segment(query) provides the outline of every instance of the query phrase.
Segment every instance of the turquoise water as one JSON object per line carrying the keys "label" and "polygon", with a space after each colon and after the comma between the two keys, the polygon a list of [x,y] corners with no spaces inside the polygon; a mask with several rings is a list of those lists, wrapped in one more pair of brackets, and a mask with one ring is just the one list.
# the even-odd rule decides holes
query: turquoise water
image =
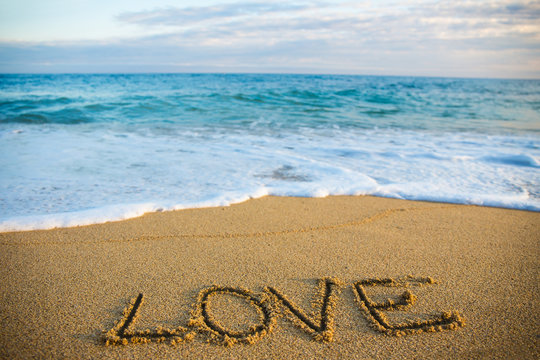
{"label": "turquoise water", "polygon": [[271,128],[297,129],[304,126],[311,127],[391,128],[412,130],[465,131],[485,133],[528,132],[539,133],[540,81],[514,80],[488,80],[343,76],[269,75],[165,74],[161,75],[7,75],[1,76],[1,122],[43,124],[118,123],[154,126],[158,123],[182,126],[212,126],[235,127],[256,126],[262,129]]}
{"label": "turquoise water", "polygon": [[369,194],[399,198],[476,204],[540,211],[540,81],[354,76],[290,75],[150,74],[146,75],[0,75],[0,230],[42,228],[99,222],[137,216],[147,211],[205,206],[225,205],[264,195],[321,196],[332,194]]}

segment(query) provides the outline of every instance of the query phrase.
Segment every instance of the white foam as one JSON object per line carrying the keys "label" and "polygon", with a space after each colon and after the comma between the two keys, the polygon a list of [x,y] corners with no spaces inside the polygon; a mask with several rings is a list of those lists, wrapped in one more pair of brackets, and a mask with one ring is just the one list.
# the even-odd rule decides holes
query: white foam
{"label": "white foam", "polygon": [[87,225],[127,219],[141,216],[145,213],[159,211],[163,209],[155,204],[133,204],[129,205],[114,205],[74,212],[68,212],[53,214],[26,216],[14,217],[0,222],[0,232],[30,230],[49,229],[65,227],[82,226]]}
{"label": "white foam", "polygon": [[136,217],[152,211],[228,205],[267,195],[316,197],[365,194],[398,198],[493,206],[540,211],[540,148],[538,139],[530,136],[485,136],[477,134],[442,134],[408,131],[345,129],[307,129],[290,133],[262,134],[256,130],[233,131],[199,128],[161,130],[138,128],[132,131],[124,126],[103,128],[90,124],[74,127],[25,127],[23,132],[15,132],[7,125],[0,133],[0,169],[0,231],[30,230],[93,224]]}
{"label": "white foam", "polygon": [[226,206],[269,195],[267,189],[262,188],[250,195],[239,193],[225,195],[195,203],[177,204],[173,206],[162,206],[154,203],[132,204],[123,204],[106,206],[98,208],[79,211],[52,214],[14,217],[0,222],[0,232],[19,231],[38,230],[89,225],[117,221],[139,217],[147,213],[195,208]]}

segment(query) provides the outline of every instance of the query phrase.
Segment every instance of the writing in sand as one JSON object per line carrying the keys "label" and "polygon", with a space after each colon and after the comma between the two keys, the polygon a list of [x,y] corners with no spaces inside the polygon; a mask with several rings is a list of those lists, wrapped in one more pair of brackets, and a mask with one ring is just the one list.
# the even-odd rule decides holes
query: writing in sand
{"label": "writing in sand", "polygon": [[[151,342],[168,342],[173,345],[192,340],[197,333],[207,336],[216,343],[230,346],[236,343],[245,343],[252,344],[271,332],[275,326],[277,316],[284,315],[304,331],[311,335],[316,342],[332,342],[334,334],[334,310],[341,290],[345,285],[337,278],[323,278],[318,281],[314,307],[317,313],[308,315],[282,292],[273,287],[266,286],[261,294],[256,294],[247,289],[237,287],[213,286],[201,290],[193,307],[191,318],[186,327],[180,326],[173,329],[158,327],[154,329],[138,330],[133,329],[143,302],[143,293],[135,297],[125,309],[119,322],[103,336],[106,345],[144,344]],[[437,282],[431,278],[407,276],[402,278],[366,279],[352,283],[350,287],[354,294],[356,303],[373,329],[384,334],[398,336],[417,333],[453,330],[463,326],[464,320],[457,311],[444,312],[428,319],[414,319],[399,323],[391,323],[383,313],[390,311],[405,311],[415,303],[418,298],[408,289],[412,286],[430,285]],[[234,296],[246,301],[258,314],[258,322],[242,330],[228,328],[212,315],[212,301],[221,296]],[[405,287],[405,291],[397,298],[375,303],[369,296],[365,288],[378,287]]]}

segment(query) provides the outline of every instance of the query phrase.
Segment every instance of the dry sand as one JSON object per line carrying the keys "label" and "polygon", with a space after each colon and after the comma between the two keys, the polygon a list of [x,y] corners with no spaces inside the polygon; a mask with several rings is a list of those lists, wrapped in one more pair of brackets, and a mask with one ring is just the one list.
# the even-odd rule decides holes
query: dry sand
{"label": "dry sand", "polygon": [[[470,206],[406,201],[368,197],[332,197],[320,199],[267,197],[228,207],[154,213],[132,220],[74,228],[0,234],[0,357],[8,359],[27,358],[141,358],[325,358],[329,359],[348,358],[523,358],[538,359],[540,355],[539,263],[540,213]],[[423,278],[423,286],[391,287],[365,283],[362,287],[373,302],[396,300],[407,289],[418,298],[416,303],[404,309],[379,308],[376,313],[386,315],[389,325],[437,318],[444,311],[457,310],[466,325],[454,323],[436,332],[420,331],[399,336],[385,334],[370,326],[370,318],[361,308],[352,283],[375,278],[391,278],[407,282],[409,273],[415,278]],[[139,316],[131,327],[133,332],[150,328],[152,343],[105,346],[104,333],[122,328],[122,312],[139,293],[144,293],[144,302],[138,309]],[[254,324],[253,333],[272,322],[272,332],[251,338],[252,344],[237,343],[226,347],[232,341],[221,336],[213,339],[204,320],[203,311],[214,326],[231,334],[246,332]],[[324,305],[326,332],[321,321],[321,301],[326,290],[324,280],[317,290],[318,281],[326,277],[339,278],[341,293],[336,292],[337,286],[330,284],[334,306]],[[311,318],[313,328],[303,323],[264,287],[271,287]],[[187,332],[178,337],[165,336],[164,342],[158,343],[156,326],[173,329],[182,326]],[[169,343],[191,333],[192,340],[175,345]],[[206,291],[209,302],[192,307]],[[230,288],[224,293],[209,288],[213,285]],[[438,283],[430,284],[426,277],[434,278]]]}

